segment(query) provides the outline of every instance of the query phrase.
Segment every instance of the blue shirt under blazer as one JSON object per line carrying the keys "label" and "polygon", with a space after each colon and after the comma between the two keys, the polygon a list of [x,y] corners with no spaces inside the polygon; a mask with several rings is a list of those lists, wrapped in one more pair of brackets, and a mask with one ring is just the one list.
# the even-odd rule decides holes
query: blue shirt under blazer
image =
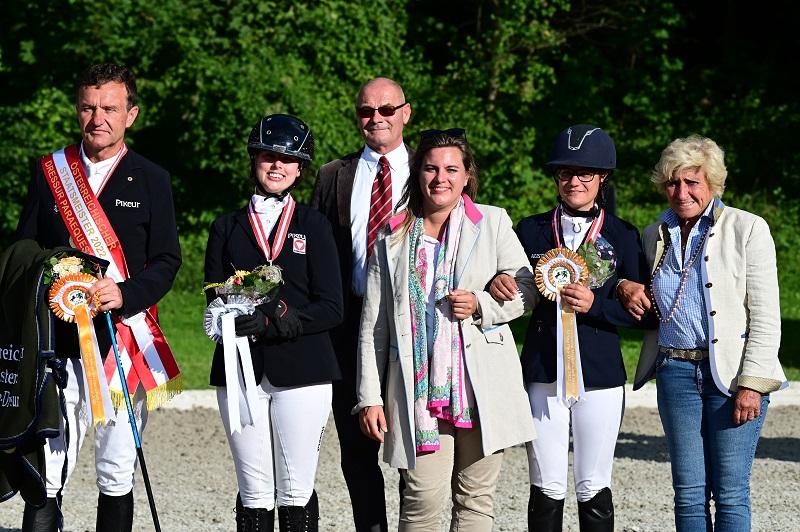
{"label": "blue shirt under blazer", "polygon": [[[282,268],[284,284],[280,288],[278,297],[286,302],[289,307],[299,312],[303,327],[303,334],[292,340],[260,340],[250,344],[256,383],[265,375],[273,386],[295,386],[338,380],[341,376],[328,332],[342,321],[342,293],[337,251],[330,224],[318,211],[298,204],[290,222],[286,241],[274,263]],[[234,273],[234,269],[250,270],[267,262],[249,222],[247,207],[237,211],[221,216],[211,226],[205,258],[205,282],[223,282]],[[223,346],[219,343],[215,349],[209,384],[216,386],[225,386]],[[295,236],[306,238],[305,253],[297,253],[292,245]],[[269,239],[272,244],[279,223],[275,225]]]}
{"label": "blue shirt under blazer", "polygon": [[[647,267],[638,231],[634,226],[606,212],[603,226],[600,233],[614,248],[617,262],[615,274],[600,287],[593,290],[595,298],[589,313],[577,313],[578,332],[584,383],[587,388],[607,388],[621,386],[626,382],[626,374],[621,354],[617,326],[639,326],[615,297],[615,287],[621,278],[643,283],[649,280]],[[547,383],[556,382],[557,373],[556,346],[556,304],[542,297],[531,316],[522,352],[522,364],[526,385],[534,382]],[[542,255],[556,246],[551,225],[553,210],[528,217],[520,221],[517,227],[517,234],[533,268]]]}

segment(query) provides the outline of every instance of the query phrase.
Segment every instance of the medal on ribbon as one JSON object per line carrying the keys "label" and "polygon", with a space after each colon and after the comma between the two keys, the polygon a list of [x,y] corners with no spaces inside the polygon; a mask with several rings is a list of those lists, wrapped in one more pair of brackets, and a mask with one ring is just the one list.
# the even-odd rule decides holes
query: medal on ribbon
{"label": "medal on ribbon", "polygon": [[564,401],[579,400],[584,391],[575,311],[567,304],[562,303],[560,292],[564,286],[574,283],[586,284],[589,272],[586,263],[580,255],[567,248],[558,247],[547,252],[538,261],[535,268],[535,282],[541,294],[548,299],[556,303],[557,321],[557,396]]}
{"label": "medal on ribbon", "polygon": [[65,257],[53,265],[52,270],[44,275],[52,282],[48,295],[48,304],[54,315],[65,322],[77,324],[80,351],[84,369],[85,386],[89,396],[92,425],[104,424],[115,417],[114,409],[108,384],[103,371],[103,364],[92,319],[96,316],[99,303],[97,296],[89,297],[89,288],[98,280],[93,275],[80,271],[85,268],[81,259],[74,257]]}

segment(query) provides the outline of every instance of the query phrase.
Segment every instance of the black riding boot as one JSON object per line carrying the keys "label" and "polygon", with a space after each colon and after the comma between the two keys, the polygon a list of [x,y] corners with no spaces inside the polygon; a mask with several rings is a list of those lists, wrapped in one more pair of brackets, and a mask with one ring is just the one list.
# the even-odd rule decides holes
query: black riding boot
{"label": "black riding boot", "polygon": [[610,489],[606,487],[601,490],[591,499],[585,502],[578,502],[578,511],[580,530],[582,532],[613,532],[614,528],[614,513],[612,497],[612,493]]}
{"label": "black riding boot", "polygon": [[236,506],[236,518],[237,532],[272,532],[274,527],[274,511],[261,508],[247,508],[243,506],[240,496],[237,493]]}
{"label": "black riding boot", "polygon": [[58,524],[60,512],[56,498],[47,498],[45,504],[42,508],[37,509],[26,503],[24,508],[22,528],[21,532],[56,532],[58,529]]}
{"label": "black riding boot", "polygon": [[531,485],[528,507],[528,532],[560,532],[562,528],[564,500],[559,500],[553,499],[545,495],[537,486]]}
{"label": "black riding boot", "polygon": [[312,491],[311,497],[307,504],[303,507],[296,506],[278,507],[279,532],[318,532],[319,509],[316,492]]}
{"label": "black riding boot", "polygon": [[96,532],[131,532],[132,529],[134,500],[132,491],[122,496],[112,496],[100,493],[98,499],[96,527]]}

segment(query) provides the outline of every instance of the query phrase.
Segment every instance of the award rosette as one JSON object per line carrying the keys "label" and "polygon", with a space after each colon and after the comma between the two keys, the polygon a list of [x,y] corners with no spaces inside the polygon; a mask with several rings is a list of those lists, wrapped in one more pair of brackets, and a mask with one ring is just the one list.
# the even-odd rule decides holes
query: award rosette
{"label": "award rosette", "polygon": [[252,314],[255,309],[255,302],[247,296],[235,294],[219,295],[208,305],[204,317],[204,327],[207,335],[214,341],[223,345],[223,355],[227,390],[229,431],[233,434],[240,431],[244,426],[253,424],[253,410],[257,402],[257,390],[248,338],[235,336],[235,317]]}
{"label": "award rosette", "polygon": [[535,282],[542,295],[556,303],[557,319],[557,396],[563,401],[579,400],[584,391],[575,311],[567,304],[562,304],[560,293],[564,286],[574,283],[586,284],[589,273],[587,265],[581,256],[569,249],[559,247],[549,251],[540,258],[535,267]]}
{"label": "award rosette", "polygon": [[84,370],[84,378],[90,401],[92,421],[93,425],[104,424],[114,418],[114,409],[107,381],[104,373],[102,360],[92,319],[97,313],[98,299],[96,295],[90,299],[88,290],[98,279],[87,273],[69,273],[59,276],[52,284],[48,292],[49,305],[53,313],[60,319],[69,323],[76,323],[78,329],[79,343]]}

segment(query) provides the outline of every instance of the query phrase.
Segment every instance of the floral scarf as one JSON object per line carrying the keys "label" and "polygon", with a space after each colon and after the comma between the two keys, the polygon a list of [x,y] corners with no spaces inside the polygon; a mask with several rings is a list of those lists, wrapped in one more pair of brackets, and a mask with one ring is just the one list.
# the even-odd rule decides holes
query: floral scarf
{"label": "floral scarf", "polygon": [[[445,234],[444,241],[435,257],[428,258],[422,243],[423,231],[423,219],[415,218],[409,233],[409,293],[412,329],[414,372],[414,399],[415,445],[417,453],[435,452],[440,448],[439,439],[438,420],[442,419],[460,428],[471,428],[476,417],[474,394],[465,367],[463,341],[460,321],[452,316],[452,308],[446,297],[455,286],[455,261],[464,214],[464,205],[462,199],[458,206],[451,212]],[[429,267],[435,268],[433,289],[435,301],[432,330],[428,330],[426,314],[428,303],[426,276]],[[433,334],[433,340],[429,342],[428,334]]]}

